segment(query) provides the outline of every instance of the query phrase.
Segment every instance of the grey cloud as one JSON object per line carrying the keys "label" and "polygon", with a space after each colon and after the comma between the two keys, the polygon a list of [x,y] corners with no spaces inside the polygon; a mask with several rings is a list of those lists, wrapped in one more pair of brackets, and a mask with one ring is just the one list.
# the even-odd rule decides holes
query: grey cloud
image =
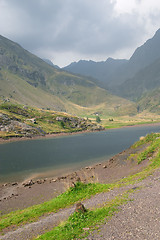
{"label": "grey cloud", "polygon": [[9,9],[11,9],[16,13],[12,17],[17,30],[16,34],[8,35],[12,39],[21,44],[24,48],[37,53],[39,49],[43,49],[43,52],[50,50],[53,52],[65,52],[70,51],[77,53],[92,55],[106,55],[106,57],[113,54],[121,49],[124,49],[134,45],[138,40],[137,36],[142,35],[145,31],[143,22],[139,23],[136,13],[130,15],[126,14],[116,16],[114,10],[114,2],[107,0],[62,0],[29,0],[25,1],[19,0],[5,0]]}

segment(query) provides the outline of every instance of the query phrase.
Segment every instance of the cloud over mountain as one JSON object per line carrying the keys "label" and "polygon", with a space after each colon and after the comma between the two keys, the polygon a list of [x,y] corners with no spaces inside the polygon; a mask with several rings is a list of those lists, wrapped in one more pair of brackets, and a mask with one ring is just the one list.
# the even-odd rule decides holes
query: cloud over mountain
{"label": "cloud over mountain", "polygon": [[[17,0],[0,0],[0,30],[1,34],[19,43],[25,48],[42,57],[52,59],[55,64],[65,65],[72,61],[77,60],[81,58],[98,60],[105,59],[110,56],[115,57],[129,57],[133,50],[158,28],[157,22],[158,24],[160,17],[158,9],[160,9],[160,4],[156,4],[157,1],[153,0],[151,9],[149,5],[149,1],[143,1],[131,0],[129,4],[124,3],[124,0],[102,0],[98,1],[94,0],[35,0],[34,1],[30,0],[25,1]],[[144,10],[144,3],[146,6],[146,10]]]}

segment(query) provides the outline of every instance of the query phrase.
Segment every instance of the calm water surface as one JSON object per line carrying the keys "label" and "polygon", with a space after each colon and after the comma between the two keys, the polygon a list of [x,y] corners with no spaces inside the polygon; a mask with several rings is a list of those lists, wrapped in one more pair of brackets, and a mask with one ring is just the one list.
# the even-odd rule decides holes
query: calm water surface
{"label": "calm water surface", "polygon": [[84,166],[108,159],[112,156],[122,151],[130,146],[142,136],[144,136],[148,133],[155,132],[160,132],[160,126],[145,126],[141,127],[134,127],[108,130],[108,131],[89,133],[85,133],[77,135],[58,137],[50,139],[46,139],[32,140],[0,144],[0,182],[11,181],[20,181],[33,176],[41,177],[52,176],[56,176],[60,174],[64,174],[72,170],[72,171]]}

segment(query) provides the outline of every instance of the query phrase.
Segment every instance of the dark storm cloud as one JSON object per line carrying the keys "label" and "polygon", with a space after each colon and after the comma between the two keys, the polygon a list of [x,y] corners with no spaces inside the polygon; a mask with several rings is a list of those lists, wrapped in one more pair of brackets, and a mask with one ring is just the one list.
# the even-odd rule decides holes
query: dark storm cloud
{"label": "dark storm cloud", "polygon": [[[26,0],[0,0],[0,30],[8,37],[21,44],[25,48],[33,52],[43,52],[45,56],[45,51],[56,52],[73,52],[90,56],[101,55],[105,56],[111,55],[120,50],[133,46],[137,41],[137,36],[142,35],[145,30],[143,22],[138,22],[138,18],[137,13],[128,14],[126,13],[120,15],[116,14],[114,9],[116,1],[106,0]],[[4,25],[2,27],[2,19]]]}

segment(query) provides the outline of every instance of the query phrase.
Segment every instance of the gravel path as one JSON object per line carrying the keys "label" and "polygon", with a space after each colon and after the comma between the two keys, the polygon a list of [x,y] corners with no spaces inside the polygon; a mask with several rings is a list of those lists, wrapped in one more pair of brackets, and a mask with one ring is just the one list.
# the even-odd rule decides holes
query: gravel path
{"label": "gravel path", "polygon": [[86,239],[91,240],[122,240],[120,239],[127,240],[160,240],[160,170],[157,170],[154,175],[149,177],[140,183],[143,187],[140,191],[136,191],[130,195],[134,200],[127,203],[127,204],[120,207],[120,211],[114,216],[105,224],[101,226],[98,232],[94,232]]}
{"label": "gravel path", "polygon": [[[137,184],[115,189],[105,193],[98,194],[90,199],[82,202],[86,208],[92,209],[100,206],[111,199],[127,190],[135,187],[142,186],[142,189],[134,192],[131,196],[134,200],[134,201],[129,202],[125,205],[120,207],[120,212],[113,216],[111,220],[105,224],[100,227],[100,232],[94,232],[86,239],[93,240],[99,240],[103,239],[112,240],[114,239],[117,240],[121,239],[126,240],[151,240],[149,239],[156,240],[160,239],[160,174],[160,170],[157,170],[154,175],[149,177],[141,182]],[[14,231],[9,232],[4,235],[0,237],[0,239],[11,240],[28,240],[34,237],[52,229],[52,228],[68,218],[70,214],[74,213],[75,205],[69,208],[61,210],[57,213],[50,214],[50,215],[38,221],[24,226]]]}

